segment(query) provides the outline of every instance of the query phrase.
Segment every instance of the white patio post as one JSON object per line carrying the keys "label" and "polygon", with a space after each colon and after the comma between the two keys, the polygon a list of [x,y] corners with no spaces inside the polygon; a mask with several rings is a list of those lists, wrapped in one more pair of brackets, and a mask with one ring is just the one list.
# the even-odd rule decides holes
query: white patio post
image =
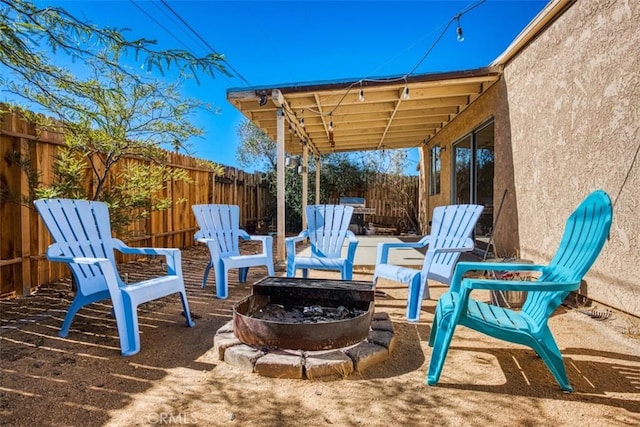
{"label": "white patio post", "polygon": [[315,166],[316,171],[315,180],[315,204],[320,204],[320,177],[321,167],[320,156],[316,154],[315,159]]}
{"label": "white patio post", "polygon": [[309,159],[308,146],[305,140],[303,147],[302,175],[302,229],[306,228],[307,221],[306,218],[306,209],[308,202],[308,167]]}
{"label": "white patio post", "polygon": [[285,265],[286,261],[285,246],[285,161],[285,120],[283,108],[279,107],[276,112],[277,116],[277,204],[277,239],[276,264],[281,265]]}

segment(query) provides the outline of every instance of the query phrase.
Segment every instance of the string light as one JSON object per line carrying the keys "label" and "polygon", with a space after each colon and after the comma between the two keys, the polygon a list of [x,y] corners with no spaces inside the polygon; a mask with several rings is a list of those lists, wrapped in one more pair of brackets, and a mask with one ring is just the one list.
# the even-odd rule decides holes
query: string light
{"label": "string light", "polygon": [[[336,146],[333,140],[333,122],[331,118],[332,112],[336,110],[342,103],[346,97],[354,87],[359,84],[360,88],[358,96],[358,101],[363,102],[365,101],[363,86],[363,81],[390,83],[396,82],[404,80],[405,86],[401,95],[402,100],[409,100],[410,98],[407,77],[413,74],[424,61],[441,39],[454,21],[457,23],[456,33],[458,42],[464,42],[464,36],[463,31],[460,25],[460,18],[474,9],[486,2],[488,0],[481,0],[474,4],[470,5],[459,13],[452,17],[440,34],[429,48],[411,70],[401,77],[389,79],[364,79],[351,83],[346,89],[345,93],[332,110],[328,113],[330,117],[329,128],[328,126],[330,145],[332,149]],[[300,127],[304,129],[304,110],[301,110]],[[323,112],[310,109],[314,114],[325,115]],[[294,129],[296,136],[298,132]],[[297,118],[297,114],[293,113]]]}
{"label": "string light", "polygon": [[457,34],[457,38],[458,42],[463,42],[464,40],[463,32],[461,27],[460,24],[460,16],[459,13],[456,17],[458,27],[457,25],[457,29],[456,32]]}
{"label": "string light", "polygon": [[406,85],[403,92],[402,96],[403,100],[409,100],[410,98],[408,85]]}

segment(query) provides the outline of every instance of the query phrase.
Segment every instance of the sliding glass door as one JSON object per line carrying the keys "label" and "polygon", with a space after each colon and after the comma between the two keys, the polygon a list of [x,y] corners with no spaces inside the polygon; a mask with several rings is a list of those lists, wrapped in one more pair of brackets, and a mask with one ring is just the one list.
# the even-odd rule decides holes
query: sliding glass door
{"label": "sliding glass door", "polygon": [[494,123],[490,122],[475,130],[453,144],[453,168],[451,204],[464,204],[468,203],[485,205],[485,208],[476,228],[476,238],[490,235],[493,225],[493,198],[494,162]]}

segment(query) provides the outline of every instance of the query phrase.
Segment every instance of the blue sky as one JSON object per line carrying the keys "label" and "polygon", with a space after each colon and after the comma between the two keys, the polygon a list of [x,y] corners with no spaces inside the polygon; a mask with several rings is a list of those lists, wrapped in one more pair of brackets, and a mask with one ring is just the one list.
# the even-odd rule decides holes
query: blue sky
{"label": "blue sky", "polygon": [[[193,155],[230,166],[236,166],[237,128],[243,117],[226,99],[226,89],[235,87],[270,86],[285,83],[353,79],[407,74],[429,52],[414,73],[423,73],[471,69],[486,66],[499,55],[549,1],[543,0],[529,1],[503,0],[467,1],[227,1],[153,0],[70,1],[36,1],[39,6],[53,4],[98,25],[131,29],[125,33],[132,38],[143,37],[157,40],[160,47],[186,49],[199,56],[211,52],[199,37],[219,53],[225,55],[228,68],[236,71],[235,76],[202,77],[200,85],[193,83],[185,86],[184,94],[211,104],[218,112],[199,111],[195,123],[205,129],[205,136],[191,141]],[[456,40],[456,22],[452,23],[439,41],[439,37],[455,15],[466,10],[470,10],[459,18],[465,39],[462,43]],[[415,148],[409,155],[413,163],[418,157]],[[415,172],[415,163],[409,170]]]}

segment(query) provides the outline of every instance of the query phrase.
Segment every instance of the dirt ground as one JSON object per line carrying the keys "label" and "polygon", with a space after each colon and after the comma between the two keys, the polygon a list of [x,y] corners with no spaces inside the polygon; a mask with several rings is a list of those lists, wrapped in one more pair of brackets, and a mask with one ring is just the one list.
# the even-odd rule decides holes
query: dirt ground
{"label": "dirt ground", "polygon": [[[388,361],[343,379],[311,380],[274,379],[251,374],[218,360],[212,349],[214,333],[232,318],[232,305],[249,294],[250,284],[267,275],[264,268],[251,269],[248,284],[238,284],[235,272],[230,275],[230,299],[215,299],[213,277],[206,288],[199,287],[208,255],[203,245],[183,251],[183,264],[189,300],[197,326],[186,328],[177,295],[140,306],[142,352],[132,357],[120,357],[118,337],[108,303],[90,305],[79,312],[66,339],[57,335],[72,295],[68,280],[44,286],[30,297],[0,302],[0,426],[128,426],[169,425],[306,426],[319,425],[352,426],[430,425],[447,426],[621,426],[640,425],[640,321],[617,312],[605,320],[597,320],[574,307],[562,306],[549,322],[564,356],[570,380],[575,390],[572,394],[563,393],[541,360],[528,348],[495,340],[462,327],[457,330],[438,387],[427,387],[425,378],[431,351],[427,344],[436,300],[425,301],[420,323],[405,322],[406,286],[381,280],[377,287],[388,295],[376,300],[376,311],[388,313],[394,325],[397,344]],[[161,265],[154,260],[141,260],[121,265],[121,274],[128,273],[130,281],[161,272]],[[432,298],[437,298],[446,288],[432,285]],[[371,274],[355,274],[353,279],[371,281]],[[337,278],[337,274],[317,272],[311,276]],[[605,307],[591,306],[584,310],[604,311]]]}

